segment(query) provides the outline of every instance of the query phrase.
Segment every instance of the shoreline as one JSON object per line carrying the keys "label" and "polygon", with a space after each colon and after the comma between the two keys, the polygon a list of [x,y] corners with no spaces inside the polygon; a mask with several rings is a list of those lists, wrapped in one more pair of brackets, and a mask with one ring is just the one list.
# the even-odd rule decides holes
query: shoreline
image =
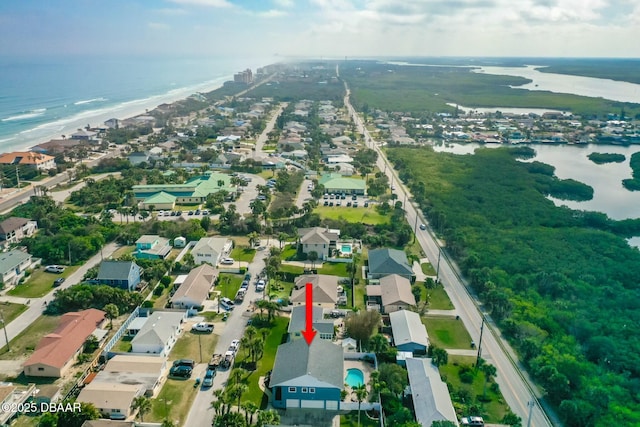
{"label": "shoreline", "polygon": [[[2,152],[11,152],[15,151],[22,152],[30,151],[31,147],[55,139],[59,139],[61,135],[73,133],[79,128],[83,128],[88,124],[92,126],[101,125],[107,120],[114,118],[123,120],[145,114],[155,109],[162,104],[172,104],[186,99],[193,94],[211,92],[220,88],[228,81],[233,79],[233,75],[227,75],[201,83],[171,90],[162,94],[154,95],[141,99],[134,99],[100,110],[88,110],[75,115],[39,125],[31,129],[23,131],[11,137],[2,148]],[[33,133],[33,137],[26,137],[22,141],[19,135],[23,135]]]}

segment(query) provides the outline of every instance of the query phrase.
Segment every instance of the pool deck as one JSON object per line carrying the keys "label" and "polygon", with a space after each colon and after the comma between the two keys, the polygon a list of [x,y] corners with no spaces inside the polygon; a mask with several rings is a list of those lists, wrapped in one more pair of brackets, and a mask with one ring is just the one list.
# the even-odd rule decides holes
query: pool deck
{"label": "pool deck", "polygon": [[[357,360],[344,360],[344,378],[346,378],[348,370],[353,368],[358,369],[363,372],[364,376],[364,383],[368,391],[370,392],[370,388],[369,384],[370,378],[370,374],[374,371],[373,367],[369,364],[365,362]],[[349,387],[345,385],[345,388],[349,393],[345,399],[347,401],[357,402],[357,399],[355,395]]]}

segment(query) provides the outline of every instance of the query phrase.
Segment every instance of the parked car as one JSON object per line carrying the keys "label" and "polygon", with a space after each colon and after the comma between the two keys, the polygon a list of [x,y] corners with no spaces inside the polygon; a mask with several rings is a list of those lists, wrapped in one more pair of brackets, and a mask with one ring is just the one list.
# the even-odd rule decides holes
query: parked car
{"label": "parked car", "polygon": [[53,283],[53,287],[57,287],[61,285],[65,280],[64,278],[57,278]]}
{"label": "parked car", "polygon": [[240,343],[240,340],[236,339],[234,339],[231,343],[229,349],[229,351],[233,351],[234,353],[234,355],[238,351]]}
{"label": "parked car", "polygon": [[259,280],[258,281],[256,284],[256,291],[260,292],[264,290],[266,285],[266,283],[263,279]]}
{"label": "parked car", "polygon": [[52,273],[56,273],[58,274],[64,272],[65,268],[64,266],[56,265],[50,265],[45,267],[45,271],[48,272]]}
{"label": "parked car", "polygon": [[244,277],[244,280],[250,280],[251,278],[251,273],[246,273]]}
{"label": "parked car", "polygon": [[464,426],[483,427],[484,425],[484,421],[482,417],[476,416],[472,416],[468,417],[463,417],[461,420],[461,425]]}
{"label": "parked car", "polygon": [[232,258],[223,258],[220,262],[221,264],[226,265],[230,265],[234,263],[236,261]]}
{"label": "parked car", "polygon": [[233,309],[235,306],[234,302],[228,298],[226,297],[222,297],[224,298],[220,298],[220,305],[227,310],[233,310]]}
{"label": "parked car", "polygon": [[183,378],[188,378],[191,376],[192,372],[192,368],[188,366],[175,366],[170,369],[169,376]]}
{"label": "parked car", "polygon": [[352,200],[357,200],[357,195],[353,195],[352,198]]}
{"label": "parked car", "polygon": [[209,369],[207,369],[204,378],[202,382],[202,386],[205,387],[211,387],[213,384],[213,380],[215,376],[215,370]]}
{"label": "parked car", "polygon": [[191,359],[179,359],[175,361],[174,361],[172,366],[175,367],[184,366],[188,367],[192,369],[195,365],[195,361]]}
{"label": "parked car", "polygon": [[208,369],[213,370],[217,369],[221,362],[222,362],[223,358],[222,354],[213,354],[208,364]]}
{"label": "parked car", "polygon": [[214,327],[213,323],[200,322],[195,324],[194,324],[191,329],[192,332],[205,332],[209,333],[213,332]]}

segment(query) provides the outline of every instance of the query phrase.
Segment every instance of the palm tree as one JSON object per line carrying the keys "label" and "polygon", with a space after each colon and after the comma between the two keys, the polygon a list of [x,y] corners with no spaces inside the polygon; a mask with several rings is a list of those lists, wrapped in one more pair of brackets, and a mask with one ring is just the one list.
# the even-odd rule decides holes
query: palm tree
{"label": "palm tree", "polygon": [[312,269],[316,268],[315,267],[315,263],[318,259],[318,253],[315,251],[310,251],[307,255],[308,260],[310,261],[312,265]]}
{"label": "palm tree", "polygon": [[250,373],[246,369],[242,368],[234,368],[231,372],[229,376],[233,381],[231,382],[234,384],[241,384],[241,380]]}
{"label": "palm tree", "polygon": [[132,406],[133,409],[138,411],[138,415],[143,423],[144,421],[143,417],[145,413],[147,413],[151,410],[152,406],[150,399],[144,396],[139,396],[134,399]]}
{"label": "palm tree", "polygon": [[496,366],[486,363],[482,365],[481,370],[483,371],[485,378],[483,393],[483,397],[486,397],[486,392],[487,384],[497,372]]}
{"label": "palm tree", "polygon": [[289,237],[287,233],[281,232],[278,234],[279,246],[282,251],[283,245],[283,244]]}
{"label": "palm tree", "polygon": [[358,427],[360,426],[361,402],[365,400],[368,394],[368,392],[365,385],[361,384],[360,386],[353,388],[354,393],[355,392],[358,403]]}
{"label": "palm tree", "polygon": [[249,233],[247,236],[249,240],[249,244],[252,249],[255,245],[255,242],[259,239],[259,235],[256,231]]}
{"label": "palm tree", "polygon": [[248,390],[248,386],[245,384],[239,383],[235,383],[228,391],[230,400],[237,400],[237,405],[239,411],[240,408],[240,404],[242,395]]}
{"label": "palm tree", "polygon": [[245,413],[245,418],[248,426],[253,424],[253,419],[254,415],[259,409],[260,408],[251,401],[249,401],[242,404],[242,409],[244,409]]}
{"label": "palm tree", "polygon": [[165,418],[162,423],[161,426],[162,427],[176,427],[175,423],[170,420],[167,418]]}
{"label": "palm tree", "polygon": [[262,410],[258,412],[257,427],[263,427],[266,425],[280,425],[280,416],[276,411],[272,410]]}

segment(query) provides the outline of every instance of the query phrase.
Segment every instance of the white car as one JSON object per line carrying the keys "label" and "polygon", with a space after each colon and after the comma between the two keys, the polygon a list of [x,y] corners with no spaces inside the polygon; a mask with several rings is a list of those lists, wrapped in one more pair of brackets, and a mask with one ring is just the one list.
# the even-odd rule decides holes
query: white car
{"label": "white car", "polygon": [[212,323],[200,322],[192,326],[191,331],[194,332],[213,332],[214,326]]}
{"label": "white car", "polygon": [[236,339],[232,341],[230,345],[229,350],[234,352],[235,353],[238,351],[240,343],[240,340]]}
{"label": "white car", "polygon": [[256,284],[256,291],[260,292],[264,290],[266,285],[265,281],[261,279]]}
{"label": "white car", "polygon": [[232,258],[223,258],[220,262],[221,264],[226,265],[230,265],[234,263],[236,261]]}
{"label": "white car", "polygon": [[56,265],[50,265],[45,267],[45,271],[47,272],[54,273],[60,273],[64,272],[65,268],[64,266]]}

